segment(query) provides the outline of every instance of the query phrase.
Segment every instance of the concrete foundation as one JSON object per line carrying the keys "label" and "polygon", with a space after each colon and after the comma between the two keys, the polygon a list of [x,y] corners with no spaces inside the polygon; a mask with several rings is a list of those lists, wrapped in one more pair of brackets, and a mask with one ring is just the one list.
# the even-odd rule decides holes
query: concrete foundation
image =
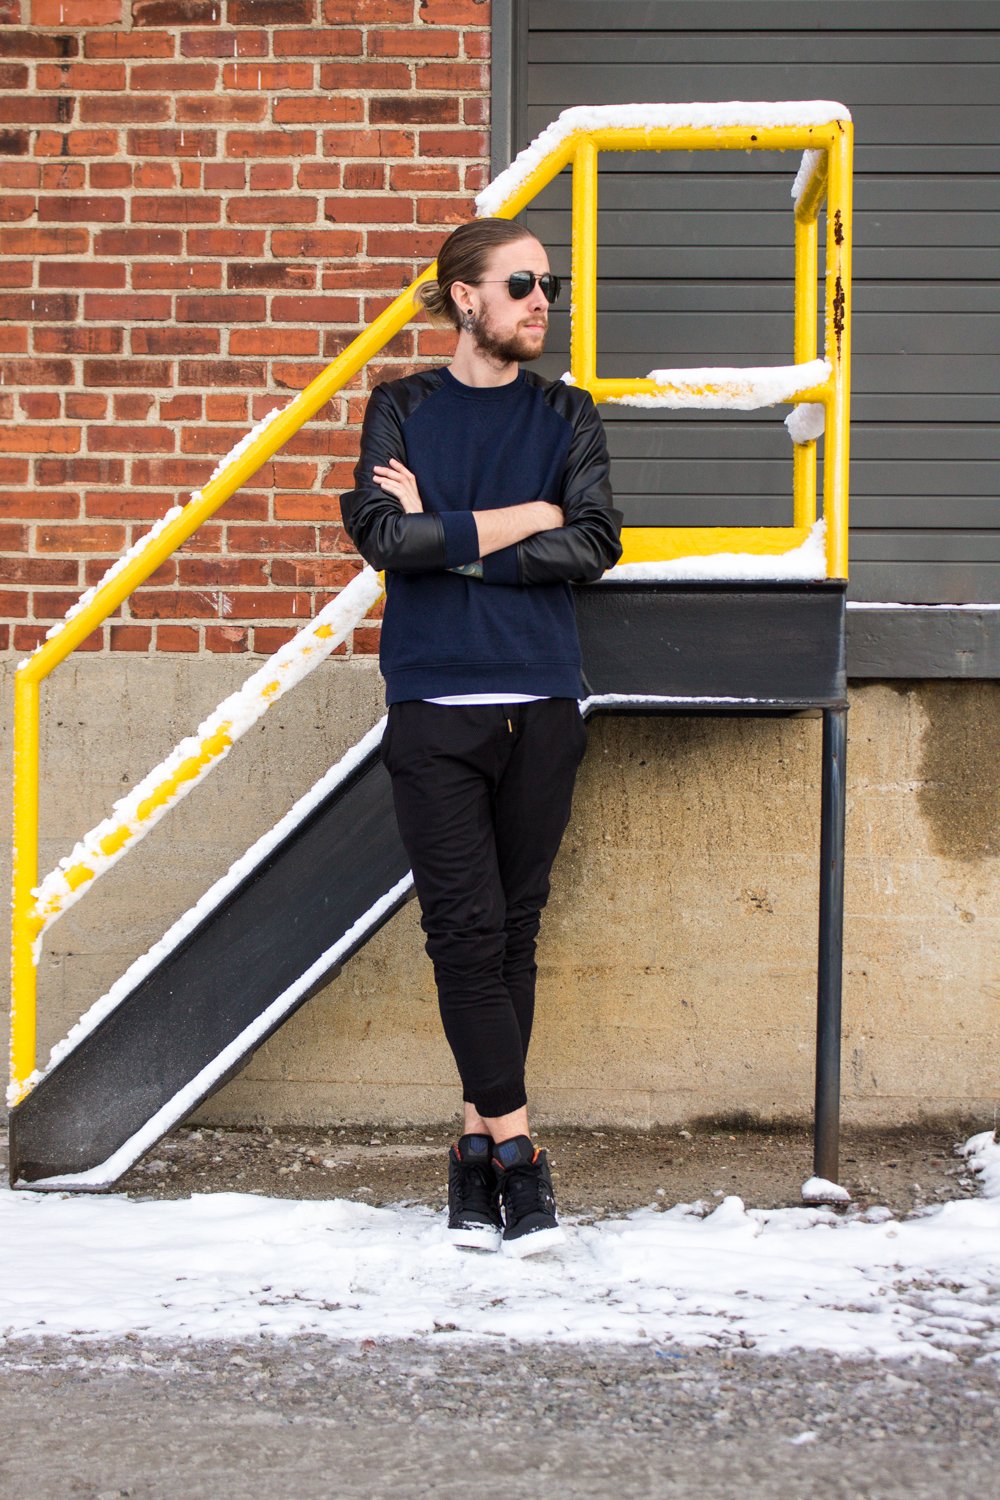
{"label": "concrete foundation", "polygon": [[[770,1119],[807,1116],[812,1111],[821,725],[819,721],[693,717],[595,720],[539,946],[539,1008],[528,1073],[534,1119],[539,1123],[651,1125],[727,1113]],[[843,1106],[848,1121],[894,1125],[957,1112],[992,1124],[1000,1094],[1000,786],[1000,684],[939,682],[856,684],[849,719]],[[373,661],[326,663],[234,748],[226,762],[48,933],[40,969],[39,1058],[143,950],[381,714],[381,684]],[[440,1122],[454,1117],[460,1097],[453,1063],[442,1034],[416,906],[412,902],[200,1112],[218,1123]],[[47,870],[252,669],[246,660],[82,656],[63,666],[43,688],[42,871]],[[9,767],[13,661],[3,662],[4,756]],[[9,803],[4,802],[1,879],[9,880]]]}

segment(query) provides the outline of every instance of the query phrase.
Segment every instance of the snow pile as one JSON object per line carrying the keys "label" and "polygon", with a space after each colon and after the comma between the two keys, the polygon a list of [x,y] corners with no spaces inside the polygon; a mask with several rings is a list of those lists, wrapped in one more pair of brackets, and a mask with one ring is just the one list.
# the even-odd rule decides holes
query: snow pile
{"label": "snow pile", "polygon": [[833,101],[816,100],[808,101],[738,101],[674,103],[640,103],[594,106],[576,106],[562,111],[514,160],[475,197],[477,216],[496,216],[529,176],[565,139],[575,133],[618,127],[636,129],[721,129],[729,127],[806,127],[824,125],[836,120],[850,120],[850,114],[844,105]]}
{"label": "snow pile", "polygon": [[823,433],[825,426],[825,407],[820,403],[802,403],[794,407],[784,420],[784,424],[793,442],[797,445],[805,444],[817,440]]}
{"label": "snow pile", "polygon": [[723,552],[674,558],[669,560],[620,564],[607,571],[595,586],[608,582],[631,581],[702,580],[720,579],[772,581],[787,580],[813,581],[826,576],[825,523],[821,517],[813,526],[807,539],[797,547],[780,554],[764,554]]}
{"label": "snow pile", "polygon": [[646,378],[664,389],[655,393],[641,393],[605,398],[608,404],[646,408],[754,410],[793,400],[795,396],[826,383],[831,378],[832,368],[828,361],[819,359],[789,366],[757,367],[714,367],[663,369],[650,371]]}
{"label": "snow pile", "polygon": [[[176,801],[187,795],[227,754],[232,745],[266,712],[267,708],[329,656],[380,597],[382,590],[377,574],[368,566],[327,603],[311,623],[284,646],[227,699],[126,795],[114,804],[111,814],[83,837],[34,891],[37,911],[43,919],[42,932],[83,895],[91,880],[99,877],[150,831]],[[208,751],[205,741],[214,742]]]}
{"label": "snow pile", "polygon": [[801,1190],[803,1201],[807,1203],[819,1202],[832,1203],[847,1203],[851,1201],[850,1193],[841,1185],[824,1178],[813,1176],[804,1183]]}
{"label": "snow pile", "polygon": [[[444,1240],[444,1214],[407,1205],[378,1208],[342,1200],[293,1202],[237,1194],[201,1195],[175,1202],[12,1192],[0,1189],[0,1232],[5,1248],[5,1276],[0,1292],[0,1332],[9,1336],[174,1339],[232,1339],[311,1332],[334,1339],[401,1338],[654,1342],[713,1347],[744,1346],[769,1355],[793,1349],[830,1351],[844,1357],[969,1356],[1000,1362],[1000,1197],[948,1202],[899,1222],[883,1208],[840,1216],[827,1207],[748,1211],[739,1197],[727,1197],[710,1212],[704,1203],[642,1209],[624,1218],[568,1226],[564,1249],[525,1261],[455,1249]],[[1000,1176],[1000,1150],[991,1132],[967,1144],[969,1159],[988,1187]]]}

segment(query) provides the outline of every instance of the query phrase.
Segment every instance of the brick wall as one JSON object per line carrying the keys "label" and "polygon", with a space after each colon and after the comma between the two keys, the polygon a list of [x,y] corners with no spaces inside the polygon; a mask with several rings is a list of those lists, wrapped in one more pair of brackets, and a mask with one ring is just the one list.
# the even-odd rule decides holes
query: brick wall
{"label": "brick wall", "polygon": [[[122,550],[208,478],[216,463],[254,422],[306,385],[430,260],[448,229],[472,214],[472,197],[488,178],[489,0],[0,0],[0,650],[28,651]],[[383,371],[396,375],[451,352],[450,335],[412,323],[83,647],[95,651],[272,652],[360,566],[339,523],[339,492],[350,484],[365,393]],[[356,630],[352,650],[372,651],[378,636],[376,623]]]}

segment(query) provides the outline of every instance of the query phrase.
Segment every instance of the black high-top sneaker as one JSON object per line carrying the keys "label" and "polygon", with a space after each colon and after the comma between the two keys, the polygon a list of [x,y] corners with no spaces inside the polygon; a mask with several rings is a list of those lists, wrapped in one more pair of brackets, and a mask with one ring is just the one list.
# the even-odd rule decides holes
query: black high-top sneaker
{"label": "black high-top sneaker", "polygon": [[503,1212],[504,1226],[501,1248],[505,1254],[520,1257],[536,1253],[563,1243],[566,1238],[556,1219],[556,1207],[546,1151],[535,1147],[527,1136],[519,1136],[494,1147],[493,1155]]}
{"label": "black high-top sneaker", "polygon": [[493,1251],[499,1249],[503,1223],[500,1214],[497,1192],[496,1172],[490,1155],[492,1144],[490,1137],[479,1134],[465,1134],[449,1151],[449,1215],[447,1237],[453,1244]]}

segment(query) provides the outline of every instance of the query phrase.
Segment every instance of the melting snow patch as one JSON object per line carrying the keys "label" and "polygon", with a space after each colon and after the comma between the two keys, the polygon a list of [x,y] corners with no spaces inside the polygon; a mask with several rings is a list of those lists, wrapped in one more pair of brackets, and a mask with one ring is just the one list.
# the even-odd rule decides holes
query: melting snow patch
{"label": "melting snow patch", "polygon": [[800,1191],[804,1202],[850,1203],[851,1195],[843,1186],[823,1178],[815,1176],[807,1180]]}
{"label": "melting snow patch", "polygon": [[784,424],[793,442],[798,445],[817,440],[823,434],[825,423],[825,407],[820,403],[803,403],[794,407],[784,420]]}

